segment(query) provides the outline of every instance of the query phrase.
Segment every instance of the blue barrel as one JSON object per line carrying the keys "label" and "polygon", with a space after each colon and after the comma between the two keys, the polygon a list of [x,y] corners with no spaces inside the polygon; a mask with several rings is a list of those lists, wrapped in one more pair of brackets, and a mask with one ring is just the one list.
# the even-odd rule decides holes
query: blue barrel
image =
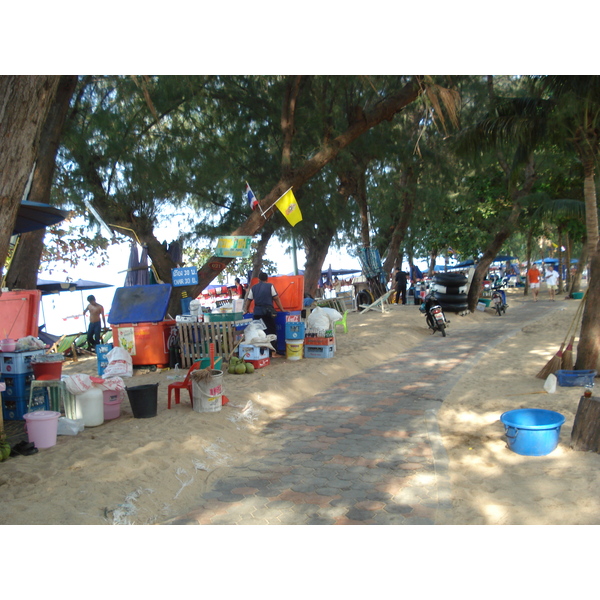
{"label": "blue barrel", "polygon": [[544,409],[516,409],[502,414],[500,420],[504,424],[508,447],[517,454],[528,456],[544,456],[552,452],[557,447],[559,439],[561,426],[565,421],[565,417],[559,413]]}

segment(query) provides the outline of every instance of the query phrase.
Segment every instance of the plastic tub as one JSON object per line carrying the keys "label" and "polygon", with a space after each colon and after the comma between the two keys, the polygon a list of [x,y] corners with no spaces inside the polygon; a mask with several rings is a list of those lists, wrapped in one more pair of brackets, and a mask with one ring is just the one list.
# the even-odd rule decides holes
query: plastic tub
{"label": "plastic tub", "polygon": [[544,456],[551,453],[558,446],[561,426],[566,421],[563,415],[554,411],[543,409],[528,408],[512,410],[502,414],[500,418],[505,427],[505,433],[509,449],[518,454],[528,456]]}
{"label": "plastic tub", "polygon": [[103,393],[104,420],[112,420],[120,417],[121,411],[121,397],[120,392],[109,390],[105,390]]}
{"label": "plastic tub", "polygon": [[303,355],[304,340],[291,340],[289,338],[286,342],[286,358],[289,360],[298,360],[302,359]]}
{"label": "plastic tub", "polygon": [[151,418],[157,416],[157,393],[158,383],[154,384],[149,384],[131,387],[127,387],[126,389],[134,418]]}
{"label": "plastic tub", "polygon": [[3,352],[14,352],[16,347],[16,340],[8,338],[0,340],[0,351]]}
{"label": "plastic tub", "polygon": [[23,414],[23,417],[26,422],[26,426],[29,442],[33,443],[37,449],[49,448],[55,445],[57,440],[58,420],[61,415],[59,412],[42,410]]}

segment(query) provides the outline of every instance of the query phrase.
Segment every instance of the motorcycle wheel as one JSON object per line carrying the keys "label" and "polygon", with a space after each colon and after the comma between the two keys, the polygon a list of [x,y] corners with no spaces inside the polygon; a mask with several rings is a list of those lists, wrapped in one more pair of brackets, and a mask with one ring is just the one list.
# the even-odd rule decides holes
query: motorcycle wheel
{"label": "motorcycle wheel", "polygon": [[442,324],[438,325],[439,330],[440,330],[443,337],[446,337],[446,328],[445,324]]}
{"label": "motorcycle wheel", "polygon": [[431,315],[427,314],[426,317],[426,321],[428,326],[432,331],[432,333],[435,333],[435,324]]}
{"label": "motorcycle wheel", "polygon": [[502,306],[501,304],[497,304],[495,305],[495,309],[496,311],[498,316],[501,316],[502,314]]}

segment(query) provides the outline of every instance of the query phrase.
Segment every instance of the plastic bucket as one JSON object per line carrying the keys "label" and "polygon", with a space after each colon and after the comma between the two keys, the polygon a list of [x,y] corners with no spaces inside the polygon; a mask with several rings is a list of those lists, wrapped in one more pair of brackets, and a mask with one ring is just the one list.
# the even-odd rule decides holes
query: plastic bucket
{"label": "plastic bucket", "polygon": [[157,395],[158,383],[125,388],[126,389],[134,418],[149,418],[157,416]]}
{"label": "plastic bucket", "polygon": [[10,338],[7,338],[0,340],[0,351],[5,352],[14,352],[16,348],[16,340]]}
{"label": "plastic bucket", "polygon": [[38,380],[60,380],[62,372],[62,361],[52,361],[36,362],[32,361],[31,365],[35,379]]}
{"label": "plastic bucket", "polygon": [[121,411],[121,397],[120,392],[117,392],[109,390],[105,390],[103,393],[104,420],[112,420],[120,417]]}
{"label": "plastic bucket", "polygon": [[84,392],[75,396],[75,410],[77,419],[82,419],[85,427],[93,427],[102,425],[104,421],[103,390],[96,387],[94,387]]}
{"label": "plastic bucket", "polygon": [[286,358],[289,360],[300,360],[303,355],[303,350],[304,340],[286,340]]}
{"label": "plastic bucket", "polygon": [[29,441],[34,444],[36,448],[41,449],[48,448],[56,445],[58,425],[58,420],[61,415],[59,412],[42,410],[23,414],[23,418],[25,419],[27,432]]}
{"label": "plastic bucket", "polygon": [[565,421],[565,417],[559,413],[544,409],[516,409],[502,414],[500,418],[505,427],[505,433],[509,449],[518,454],[528,456],[544,456],[550,453],[557,447],[559,439],[561,426]]}
{"label": "plastic bucket", "polygon": [[217,412],[221,410],[222,406],[222,392],[223,370],[212,369],[210,377],[200,381],[194,381],[192,386],[193,404],[193,410],[196,412]]}

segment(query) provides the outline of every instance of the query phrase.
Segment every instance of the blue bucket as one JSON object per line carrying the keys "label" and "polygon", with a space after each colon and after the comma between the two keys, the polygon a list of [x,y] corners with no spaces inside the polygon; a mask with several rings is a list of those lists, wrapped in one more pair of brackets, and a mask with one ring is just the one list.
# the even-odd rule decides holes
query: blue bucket
{"label": "blue bucket", "polygon": [[544,456],[552,452],[557,447],[559,439],[561,426],[565,421],[565,417],[558,412],[542,409],[516,409],[502,414],[500,418],[505,427],[505,433],[509,449],[520,455],[531,456]]}

